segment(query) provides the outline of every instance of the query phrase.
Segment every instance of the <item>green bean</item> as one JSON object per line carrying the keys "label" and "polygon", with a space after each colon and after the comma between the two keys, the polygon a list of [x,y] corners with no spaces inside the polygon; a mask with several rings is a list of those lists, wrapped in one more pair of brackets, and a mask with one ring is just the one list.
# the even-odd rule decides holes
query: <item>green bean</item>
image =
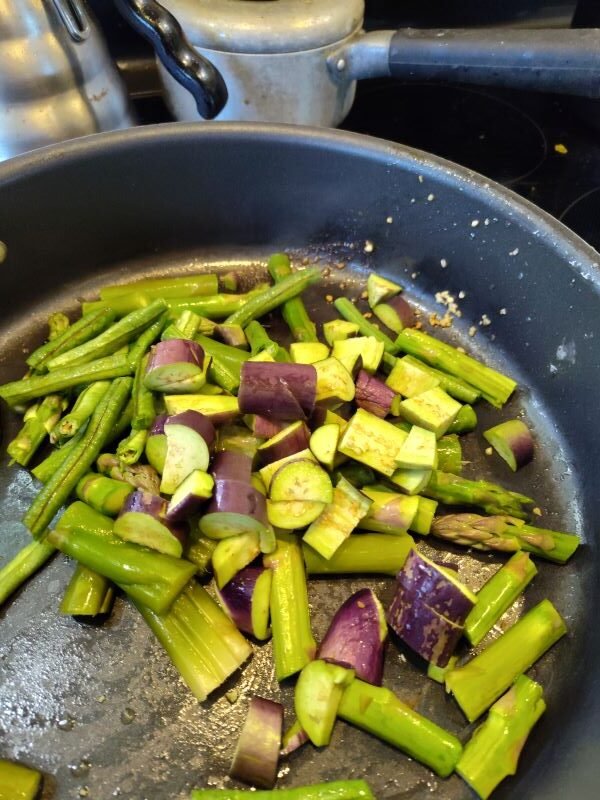
{"label": "green bean", "polygon": [[112,354],[121,347],[137,337],[162,314],[166,307],[165,301],[158,299],[145,308],[134,311],[112,325],[96,337],[79,346],[52,358],[47,364],[49,370],[80,365]]}
{"label": "green bean", "polygon": [[136,369],[138,364],[150,347],[160,336],[167,322],[168,314],[169,313],[165,312],[140,335],[135,342],[130,345],[128,353],[128,358],[133,371]]}
{"label": "green bean", "polygon": [[[294,339],[301,342],[318,342],[316,327],[308,314],[303,301],[300,297],[296,297],[283,303],[282,315],[288,326]],[[289,258],[284,252],[272,255],[268,262],[268,271],[275,282],[279,283],[288,276],[293,274]]]}
{"label": "green bean", "polygon": [[61,447],[53,449],[51,453],[32,470],[32,474],[42,483],[47,483],[63,462],[67,456],[75,447],[84,435],[86,428],[82,427],[78,432]]}
{"label": "green bean", "polygon": [[65,459],[59,468],[44,486],[23,518],[24,523],[35,537],[39,537],[48,526],[61,506],[75,488],[80,478],[88,471],[103,448],[119,415],[127,401],[132,382],[130,378],[118,378],[112,384],[95,411],[82,438]]}
{"label": "green bean", "polygon": [[141,430],[132,429],[130,435],[120,442],[117,448],[116,454],[120,461],[128,465],[136,464],[142,457],[148,435],[148,429],[139,429]]}
{"label": "green bean", "polygon": [[73,437],[77,432],[89,419],[100,401],[110,386],[110,381],[98,381],[88,385],[79,395],[70,413],[57,423],[52,430],[52,440],[61,443]]}
{"label": "green bean", "polygon": [[258,318],[280,306],[280,305],[297,296],[309,286],[319,280],[320,272],[315,268],[297,272],[285,278],[280,282],[263,290],[250,299],[237,311],[229,316],[225,322],[240,325],[244,328],[253,320]]}
{"label": "green bean", "polygon": [[116,354],[74,367],[67,367],[55,370],[51,373],[11,382],[0,386],[0,397],[13,407],[30,401],[37,398],[95,381],[127,376],[133,371],[125,354]]}
{"label": "green bean", "polygon": [[171,278],[150,278],[128,283],[103,287],[100,291],[100,299],[109,301],[113,298],[134,292],[140,291],[153,299],[160,298],[187,296],[210,295],[218,294],[218,278],[216,274],[189,274]]}
{"label": "green bean", "polygon": [[286,350],[276,342],[270,338],[266,330],[262,324],[255,320],[248,324],[245,330],[245,333],[251,348],[252,355],[256,355],[261,352],[266,351],[277,361],[282,362],[288,362],[290,359]]}
{"label": "green bean", "polygon": [[384,344],[385,353],[395,354],[399,349],[394,342],[377,327],[368,321],[348,298],[344,297],[339,297],[334,302],[334,306],[344,319],[358,325],[360,333],[364,336],[368,336],[373,337]]}
{"label": "green bean", "polygon": [[24,425],[16,436],[7,447],[7,453],[14,461],[22,466],[26,466],[44,440],[48,433],[52,430],[66,405],[61,395],[52,394],[47,396],[40,404],[30,407],[24,417]]}
{"label": "green bean", "polygon": [[106,329],[115,320],[115,313],[109,308],[101,308],[85,316],[70,326],[60,335],[35,350],[26,360],[27,365],[37,371],[46,371],[48,361],[55,357],[88,341]]}

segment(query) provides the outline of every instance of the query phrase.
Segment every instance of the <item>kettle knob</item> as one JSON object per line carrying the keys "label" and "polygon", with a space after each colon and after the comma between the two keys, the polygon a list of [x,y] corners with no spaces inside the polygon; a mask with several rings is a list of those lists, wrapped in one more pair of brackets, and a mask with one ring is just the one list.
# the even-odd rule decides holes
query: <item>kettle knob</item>
{"label": "kettle knob", "polygon": [[228,92],[222,75],[210,62],[195,51],[188,41],[180,25],[173,15],[155,0],[115,0],[116,6],[124,17],[152,44],[159,59],[170,74],[191,93],[195,100],[200,115],[206,119],[212,119],[218,115],[224,107],[228,98]]}

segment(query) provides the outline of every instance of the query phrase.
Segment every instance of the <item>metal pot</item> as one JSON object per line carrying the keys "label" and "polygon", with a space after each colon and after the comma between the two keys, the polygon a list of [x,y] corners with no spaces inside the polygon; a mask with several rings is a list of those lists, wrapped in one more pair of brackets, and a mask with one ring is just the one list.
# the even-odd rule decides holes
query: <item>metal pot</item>
{"label": "metal pot", "polygon": [[[438,80],[535,89],[595,97],[600,96],[600,30],[410,30],[363,32],[364,0],[168,0],[163,3],[178,19],[194,49],[219,69],[228,87],[229,99],[217,120],[260,120],[331,126],[341,123],[352,105],[357,79],[392,76],[408,79]],[[182,121],[199,119],[193,101],[164,68],[160,66],[167,102],[174,116]],[[146,22],[146,31],[159,26],[155,0],[119,0],[119,5]]]}

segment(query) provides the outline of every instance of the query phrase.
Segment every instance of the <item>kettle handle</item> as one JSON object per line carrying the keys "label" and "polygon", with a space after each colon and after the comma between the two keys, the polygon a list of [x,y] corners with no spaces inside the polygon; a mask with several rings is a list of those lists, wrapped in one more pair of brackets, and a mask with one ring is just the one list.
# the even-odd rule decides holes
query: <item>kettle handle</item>
{"label": "kettle handle", "polygon": [[115,0],[115,4],[121,13],[132,25],[135,29],[151,42],[159,59],[170,74],[193,95],[200,115],[206,119],[214,119],[224,107],[228,98],[227,88],[220,72],[207,60],[195,51],[188,41],[180,25],[173,15],[155,0]]}

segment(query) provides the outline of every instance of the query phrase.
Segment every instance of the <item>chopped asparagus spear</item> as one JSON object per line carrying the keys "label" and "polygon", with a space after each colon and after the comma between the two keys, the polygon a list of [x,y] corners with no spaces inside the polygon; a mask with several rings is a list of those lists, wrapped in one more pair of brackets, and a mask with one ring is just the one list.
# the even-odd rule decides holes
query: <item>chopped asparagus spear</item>
{"label": "chopped asparagus spear", "polygon": [[358,325],[359,331],[363,336],[372,337],[383,343],[385,352],[389,353],[393,355],[399,350],[394,342],[377,327],[366,319],[351,301],[345,297],[340,297],[333,302],[336,309],[345,320]]}
{"label": "chopped asparagus spear", "polygon": [[55,547],[43,540],[31,542],[24,547],[7,563],[0,570],[0,606],[31,576],[42,567],[55,551]]}
{"label": "chopped asparagus spear", "polygon": [[35,800],[39,793],[42,781],[42,776],[40,772],[29,767],[2,759],[0,759],[0,800]]}
{"label": "chopped asparagus spear", "polygon": [[455,434],[449,434],[438,439],[436,448],[437,454],[437,469],[459,475],[462,470],[462,449],[459,437]]}
{"label": "chopped asparagus spear", "polygon": [[375,800],[374,796],[370,790],[368,784],[362,780],[348,780],[346,781],[336,781],[295,788],[274,790],[259,790],[209,789],[193,790],[190,800]]}
{"label": "chopped asparagus spear", "polygon": [[111,610],[114,597],[114,589],[112,583],[105,577],[79,564],[75,570],[64,594],[60,606],[60,613],[64,615],[92,617],[103,614],[108,614]]}
{"label": "chopped asparagus spear", "polygon": [[544,600],[528,612],[513,626],[478,655],[464,665],[449,672],[446,678],[446,687],[453,695],[469,721],[474,721],[557,641],[568,631],[564,620],[549,600]]}
{"label": "chopped asparagus spear", "polygon": [[[282,307],[282,315],[289,327],[294,339],[299,342],[318,342],[315,325],[311,320],[301,297],[297,296],[285,301]],[[294,274],[291,267],[289,258],[284,252],[272,255],[267,265],[270,274],[276,284],[281,282],[286,278]]]}
{"label": "chopped asparagus spear", "polygon": [[148,297],[155,298],[180,297],[191,297],[218,294],[218,279],[217,274],[203,274],[190,274],[168,278],[161,277],[144,279],[123,284],[111,285],[102,287],[100,291],[100,299],[109,301],[116,297],[120,297],[134,291],[144,292]]}
{"label": "chopped asparagus spear", "polygon": [[307,569],[309,575],[352,574],[380,574],[395,577],[404,564],[410,551],[414,546],[414,541],[410,535],[393,535],[374,533],[362,533],[358,535],[352,535],[343,542],[330,559],[323,558],[311,546],[303,545],[303,553]]}
{"label": "chopped asparagus spear", "polygon": [[476,729],[472,737],[466,745],[456,768],[459,775],[466,781],[482,800],[486,800],[497,786],[506,776],[515,774],[521,752],[531,730],[546,708],[542,687],[525,675],[521,675],[514,684],[490,709],[488,717],[483,724]]}
{"label": "chopped asparagus spear", "polygon": [[504,515],[526,520],[529,516],[528,506],[533,506],[534,502],[531,498],[521,494],[507,490],[496,484],[486,481],[474,481],[452,474],[438,470],[434,470],[430,480],[423,492],[426,496],[436,500],[446,505],[471,505],[480,507],[489,515]]}
{"label": "chopped asparagus spear", "polygon": [[50,394],[44,398],[42,402],[32,407],[25,413],[23,426],[17,435],[7,446],[7,452],[11,459],[22,466],[26,466],[34,455],[50,431],[55,427],[66,404],[60,395]]}

